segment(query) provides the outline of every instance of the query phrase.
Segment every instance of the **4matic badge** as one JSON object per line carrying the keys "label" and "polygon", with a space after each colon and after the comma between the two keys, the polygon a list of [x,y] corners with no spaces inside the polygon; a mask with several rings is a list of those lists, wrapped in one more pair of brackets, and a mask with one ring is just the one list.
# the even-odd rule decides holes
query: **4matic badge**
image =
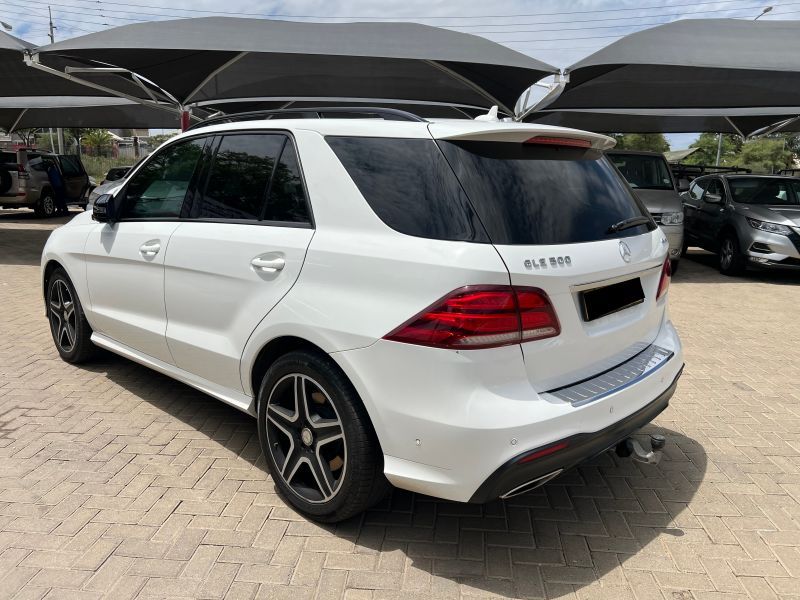
{"label": "4matic badge", "polygon": [[525,268],[531,270],[545,269],[549,268],[568,267],[572,265],[571,257],[567,255],[568,256],[556,256],[544,258],[525,259],[524,264]]}

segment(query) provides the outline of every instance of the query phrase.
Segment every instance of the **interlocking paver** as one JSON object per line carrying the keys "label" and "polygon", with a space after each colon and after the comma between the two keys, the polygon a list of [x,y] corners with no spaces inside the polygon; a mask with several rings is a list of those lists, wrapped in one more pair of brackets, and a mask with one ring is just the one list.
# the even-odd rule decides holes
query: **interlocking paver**
{"label": "interlocking paver", "polygon": [[53,349],[42,307],[38,266],[40,250],[57,220],[39,221],[23,211],[0,211],[0,400],[0,598],[161,598],[165,597],[326,599],[565,598],[660,600],[773,599],[800,595],[800,349],[792,334],[800,298],[800,275],[754,273],[738,280],[718,276],[708,255],[695,252],[682,264],[670,290],[671,313],[685,343],[686,371],[669,409],[650,428],[669,437],[664,459],[657,468],[603,455],[531,494],[482,506],[459,504],[399,492],[365,515],[331,527],[308,522],[281,501],[260,457],[254,422],[233,409],[169,379],[111,355],[81,369],[61,362]]}

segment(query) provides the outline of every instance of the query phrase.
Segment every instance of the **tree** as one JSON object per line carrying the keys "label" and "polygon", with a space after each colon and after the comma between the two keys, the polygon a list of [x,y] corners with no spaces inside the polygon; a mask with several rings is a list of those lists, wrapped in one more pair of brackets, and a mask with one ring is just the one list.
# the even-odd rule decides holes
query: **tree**
{"label": "tree", "polygon": [[92,150],[94,155],[98,156],[106,149],[110,148],[112,140],[112,135],[107,130],[99,129],[90,129],[85,131],[81,137],[83,143]]}
{"label": "tree", "polygon": [[[687,158],[685,162],[688,164],[703,165],[715,165],[717,161],[718,138],[718,134],[712,133],[703,133],[690,147],[699,149]],[[720,166],[738,166],[736,162],[742,146],[742,139],[740,136],[723,134],[722,150],[720,157]]]}
{"label": "tree", "polygon": [[791,167],[793,159],[792,153],[782,136],[775,138],[762,138],[748,141],[743,144],[738,158],[739,166],[751,169],[756,172],[772,173],[778,170]]}
{"label": "tree", "polygon": [[153,135],[148,138],[148,142],[151,147],[155,148],[159,146],[166,141],[177,135],[177,131],[176,133],[170,133]]}
{"label": "tree", "polygon": [[642,134],[636,133],[634,134],[613,134],[612,136],[617,142],[616,149],[650,151],[662,153],[671,149],[664,135],[660,133],[656,133]]}

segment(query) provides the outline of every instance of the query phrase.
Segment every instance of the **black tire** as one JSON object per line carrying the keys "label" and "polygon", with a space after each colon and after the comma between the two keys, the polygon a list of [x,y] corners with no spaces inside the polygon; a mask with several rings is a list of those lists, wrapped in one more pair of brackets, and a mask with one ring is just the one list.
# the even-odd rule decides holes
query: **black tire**
{"label": "black tire", "polygon": [[12,183],[12,178],[10,173],[4,168],[0,168],[0,194],[5,194],[10,190]]}
{"label": "black tire", "polygon": [[741,252],[740,245],[737,237],[735,233],[729,232],[724,234],[720,242],[718,254],[718,266],[721,273],[728,276],[734,276],[742,274],[745,269],[745,259]]}
{"label": "black tire", "polygon": [[671,271],[671,275],[674,276],[678,270],[680,262],[680,261],[676,259],[672,259],[670,262]]}
{"label": "black tire", "polygon": [[682,243],[681,252],[680,257],[685,257],[688,251],[688,242],[684,236],[684,239]]}
{"label": "black tire", "polygon": [[92,330],[86,318],[79,299],[69,278],[63,269],[57,268],[51,275],[46,284],[46,303],[51,332],[57,351],[64,361],[74,364],[85,362],[94,356],[97,349],[91,341]]}
{"label": "black tire", "polygon": [[275,361],[262,380],[258,396],[258,427],[260,444],[273,479],[282,496],[297,510],[312,519],[328,523],[339,522],[362,512],[382,499],[390,487],[383,474],[382,452],[362,402],[349,380],[331,359],[320,353],[301,350],[288,353]]}
{"label": "black tire", "polygon": [[53,192],[49,190],[45,190],[42,194],[34,209],[35,213],[40,217],[47,218],[53,217],[56,213],[55,200]]}

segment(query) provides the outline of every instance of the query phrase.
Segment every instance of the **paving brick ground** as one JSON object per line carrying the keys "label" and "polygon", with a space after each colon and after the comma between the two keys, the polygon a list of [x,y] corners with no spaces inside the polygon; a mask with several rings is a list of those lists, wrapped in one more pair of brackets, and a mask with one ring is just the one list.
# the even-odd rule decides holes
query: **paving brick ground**
{"label": "paving brick ground", "polygon": [[131,597],[416,599],[473,597],[658,599],[683,600],[800,598],[800,275],[763,274],[732,280],[718,275],[709,256],[697,252],[681,266],[670,293],[673,317],[685,343],[687,367],[672,405],[650,429],[668,435],[667,455],[659,467],[642,466],[607,454],[529,495],[483,506],[456,504],[398,492],[383,506],[337,527],[322,527],[300,518],[279,499],[260,458],[254,422],[231,408],[133,363],[111,356],[80,370],[60,361],[50,339],[38,285],[40,248],[56,221],[40,222],[26,212],[0,212],[0,598]]}

